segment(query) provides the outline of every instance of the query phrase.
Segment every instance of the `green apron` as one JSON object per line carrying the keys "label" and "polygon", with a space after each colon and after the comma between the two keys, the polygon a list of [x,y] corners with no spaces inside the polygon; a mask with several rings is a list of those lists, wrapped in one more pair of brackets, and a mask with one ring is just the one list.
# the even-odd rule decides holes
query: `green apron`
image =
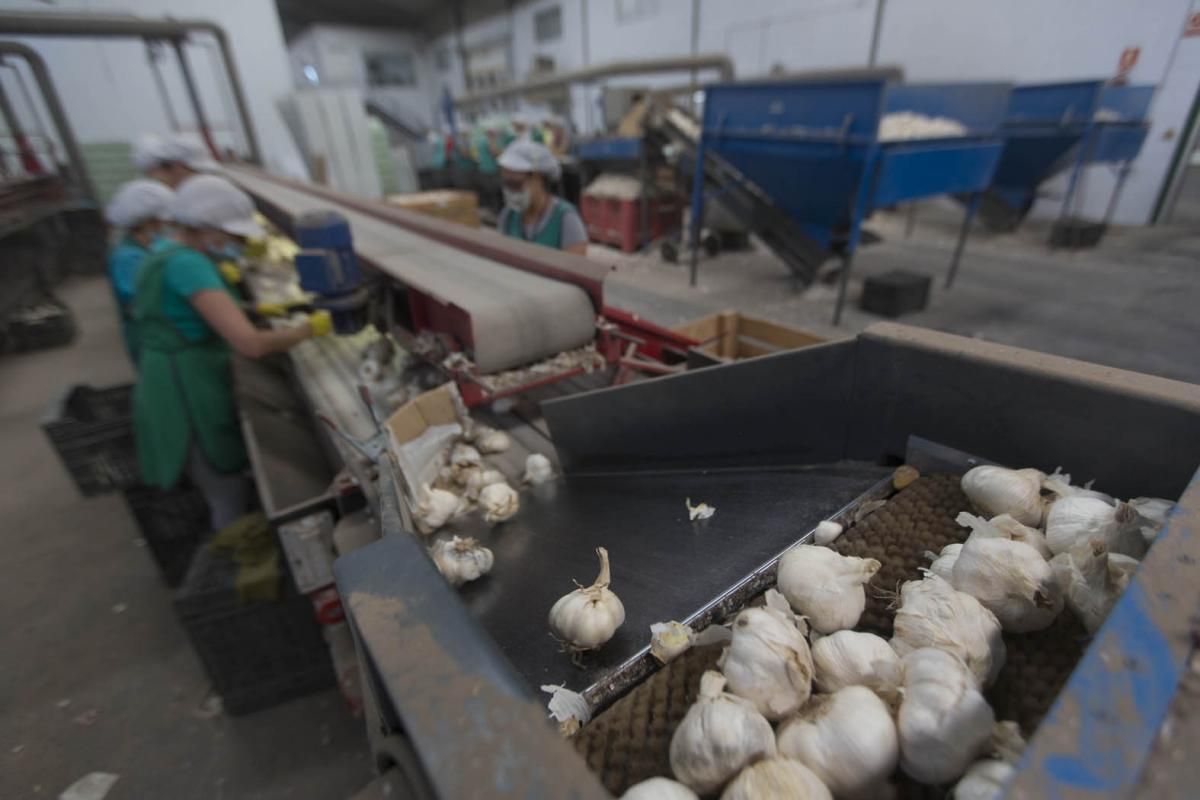
{"label": "green apron", "polygon": [[200,342],[189,342],[162,311],[166,265],[183,247],[171,247],[145,260],[131,311],[138,327],[140,348],[139,375],[133,398],[134,427],[142,482],[169,489],[182,475],[193,440],[217,471],[231,473],[244,469],[247,459],[233,393],[229,347],[214,332]]}
{"label": "green apron", "polygon": [[532,239],[526,239],[525,228],[521,218],[521,214],[507,209],[505,224],[503,232],[505,235],[558,249],[561,249],[562,227],[562,220],[567,211],[574,208],[570,203],[557,197],[553,197],[551,201],[553,205],[549,218],[541,230],[536,233]]}

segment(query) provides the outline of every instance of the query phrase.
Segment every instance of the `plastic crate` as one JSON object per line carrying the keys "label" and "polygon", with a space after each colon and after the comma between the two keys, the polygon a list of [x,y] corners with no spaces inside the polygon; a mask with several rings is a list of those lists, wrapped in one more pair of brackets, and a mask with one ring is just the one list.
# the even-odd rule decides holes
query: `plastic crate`
{"label": "plastic crate", "polygon": [[84,385],[74,385],[66,390],[44,415],[41,426],[83,496],[92,496],[134,486],[139,483],[139,474],[131,413],[132,384],[98,389]]}
{"label": "plastic crate", "polygon": [[285,573],[279,601],[241,602],[235,587],[237,567],[233,561],[205,547],[198,550],[183,586],[177,592],[174,606],[216,692],[222,696],[225,710],[234,716],[264,709],[303,695],[333,687],[337,683],[329,652],[309,599],[298,593]]}
{"label": "plastic crate", "polygon": [[864,282],[860,303],[860,308],[865,311],[889,317],[894,317],[924,309],[928,303],[931,281],[930,276],[901,270],[892,270],[879,275],[868,277]]}
{"label": "plastic crate", "polygon": [[581,199],[581,216],[585,224],[590,240],[618,247],[628,253],[638,249],[644,241],[654,241],[678,229],[681,223],[682,205],[677,197],[660,197],[651,199],[648,217],[649,230],[644,237],[640,235],[642,199],[622,199],[584,195]]}
{"label": "plastic crate", "polygon": [[125,500],[140,529],[141,534],[167,585],[173,587],[178,586],[186,575],[196,550],[210,533],[210,513],[206,502],[199,490],[190,486],[182,486],[168,490],[145,486],[135,486],[125,490]]}
{"label": "plastic crate", "polygon": [[77,329],[73,313],[67,306],[50,297],[34,304],[11,311],[3,321],[6,348],[15,352],[28,352],[64,346],[74,340]]}

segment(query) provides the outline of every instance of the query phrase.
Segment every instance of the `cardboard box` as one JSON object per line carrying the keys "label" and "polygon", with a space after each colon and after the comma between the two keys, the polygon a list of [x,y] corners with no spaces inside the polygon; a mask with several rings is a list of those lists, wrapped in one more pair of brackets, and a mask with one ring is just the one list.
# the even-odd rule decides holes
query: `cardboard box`
{"label": "cardboard box", "polygon": [[464,190],[432,190],[430,191],[391,195],[387,199],[387,203],[412,211],[461,224],[473,228],[478,228],[480,224],[478,209],[478,199],[475,192]]}
{"label": "cardboard box", "polygon": [[437,478],[438,458],[442,451],[462,433],[466,413],[456,386],[451,382],[417,396],[396,410],[386,421],[389,450],[398,469],[397,479],[402,495],[414,506],[421,484],[432,483]]}
{"label": "cardboard box", "polygon": [[733,310],[725,310],[684,324],[674,328],[675,332],[688,336],[701,342],[694,350],[710,359],[710,363],[720,363],[759,356],[823,343],[826,339],[804,331],[780,324],[744,315]]}

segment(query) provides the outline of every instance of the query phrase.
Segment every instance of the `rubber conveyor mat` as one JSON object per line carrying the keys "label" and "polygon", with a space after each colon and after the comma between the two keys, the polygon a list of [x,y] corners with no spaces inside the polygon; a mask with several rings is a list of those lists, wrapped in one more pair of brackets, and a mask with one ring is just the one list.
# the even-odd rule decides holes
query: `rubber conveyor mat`
{"label": "rubber conveyor mat", "polygon": [[313,196],[242,169],[228,168],[226,174],[263,204],[293,219],[310,210],[335,210],[350,222],[356,253],[393,278],[443,304],[463,310],[469,318],[472,356],[482,374],[515,367],[584,345],[595,337],[595,312],[588,296],[581,288],[510,267],[443,244],[324,198]]}
{"label": "rubber conveyor mat", "polygon": [[[715,666],[721,647],[693,648],[658,671],[596,717],[573,737],[576,747],[609,790],[619,795],[636,782],[658,775],[670,776],[668,751],[671,735],[698,694],[700,674]],[[858,628],[890,638],[894,596],[900,582],[921,579],[920,568],[929,564],[923,552],[939,550],[948,543],[964,541],[968,532],[953,520],[960,511],[971,508],[954,475],[924,476],[889,500],[887,504],[848,530],[833,545],[840,553],[880,559],[882,567],[868,589],[868,607]],[[1007,652],[1006,663],[996,683],[985,692],[998,720],[1016,720],[1029,738],[1057,696],[1086,647],[1087,633],[1068,609],[1049,629],[1031,634],[1004,636]],[[897,772],[898,798],[943,798],[945,792],[914,783]]]}

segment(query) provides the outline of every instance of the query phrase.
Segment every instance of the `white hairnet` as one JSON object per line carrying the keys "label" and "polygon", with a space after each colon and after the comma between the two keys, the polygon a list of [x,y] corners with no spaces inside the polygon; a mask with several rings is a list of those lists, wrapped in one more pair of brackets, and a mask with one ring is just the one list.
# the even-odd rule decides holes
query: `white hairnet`
{"label": "white hairnet", "polygon": [[119,228],[130,229],[147,220],[168,219],[173,196],[173,192],[160,182],[148,179],[139,179],[123,184],[112,197],[106,209],[106,219],[112,225]]}
{"label": "white hairnet", "polygon": [[132,160],[135,168],[144,173],[162,163],[180,163],[197,172],[211,172],[219,169],[219,164],[209,156],[204,146],[180,134],[173,134],[167,137],[163,137],[153,134],[143,135],[135,144],[132,153]]}
{"label": "white hairnet", "polygon": [[171,208],[171,217],[178,223],[193,227],[218,229],[237,236],[258,238],[265,235],[263,229],[253,220],[254,206],[249,196],[226,179],[215,175],[198,175],[185,180],[175,192]]}
{"label": "white hairnet", "polygon": [[498,163],[502,168],[517,172],[539,172],[551,180],[557,180],[562,172],[558,161],[548,148],[541,144],[523,139],[518,139],[510,144],[501,155]]}

